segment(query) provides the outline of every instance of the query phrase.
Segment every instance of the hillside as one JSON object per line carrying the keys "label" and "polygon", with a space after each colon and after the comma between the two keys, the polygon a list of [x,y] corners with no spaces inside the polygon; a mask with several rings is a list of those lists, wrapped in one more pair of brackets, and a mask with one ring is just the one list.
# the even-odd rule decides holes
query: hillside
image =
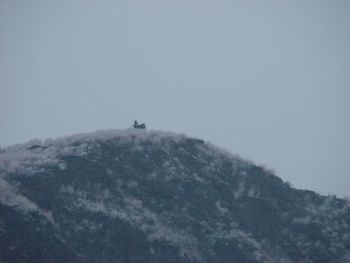
{"label": "hillside", "polygon": [[36,140],[0,150],[0,262],[77,262],[168,263],[287,262],[350,262],[350,205],[348,201],[331,196],[321,196],[311,191],[294,189],[271,172],[202,140],[167,132],[126,129],[106,131],[76,135],[42,141]]}

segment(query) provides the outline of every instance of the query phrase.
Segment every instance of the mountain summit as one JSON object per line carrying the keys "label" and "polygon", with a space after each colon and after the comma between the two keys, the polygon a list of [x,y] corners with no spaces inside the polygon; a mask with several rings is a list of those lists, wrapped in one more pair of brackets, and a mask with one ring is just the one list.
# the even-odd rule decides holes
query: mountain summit
{"label": "mountain summit", "polygon": [[0,262],[103,262],[132,263],[210,263],[254,262],[350,262],[350,205],[348,201],[331,196],[321,196],[311,191],[294,189],[271,172],[202,140],[167,132],[128,129],[105,131],[71,136],[45,141],[36,140],[0,150]]}

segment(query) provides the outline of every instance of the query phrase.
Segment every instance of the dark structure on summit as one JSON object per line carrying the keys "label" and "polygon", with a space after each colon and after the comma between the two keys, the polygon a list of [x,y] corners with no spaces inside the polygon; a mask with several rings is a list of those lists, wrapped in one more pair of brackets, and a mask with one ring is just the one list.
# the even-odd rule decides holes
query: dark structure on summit
{"label": "dark structure on summit", "polygon": [[134,124],[134,128],[137,129],[145,129],[146,128],[146,124],[144,123],[139,124],[135,119]]}

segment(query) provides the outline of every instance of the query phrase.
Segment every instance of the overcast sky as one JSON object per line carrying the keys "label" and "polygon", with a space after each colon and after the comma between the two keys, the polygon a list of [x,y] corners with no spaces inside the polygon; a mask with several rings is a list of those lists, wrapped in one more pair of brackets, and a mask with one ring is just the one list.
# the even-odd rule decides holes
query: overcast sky
{"label": "overcast sky", "polygon": [[129,127],[135,119],[145,122],[150,129],[180,132],[210,141],[246,158],[275,170],[276,174],[297,188],[310,189],[323,194],[336,194],[342,197],[350,194],[350,1],[332,0],[326,1],[292,0],[288,1],[180,0],[144,1],[109,0],[89,1],[85,0],[55,1],[0,0],[0,146],[24,142],[33,138],[45,138],[104,129]]}

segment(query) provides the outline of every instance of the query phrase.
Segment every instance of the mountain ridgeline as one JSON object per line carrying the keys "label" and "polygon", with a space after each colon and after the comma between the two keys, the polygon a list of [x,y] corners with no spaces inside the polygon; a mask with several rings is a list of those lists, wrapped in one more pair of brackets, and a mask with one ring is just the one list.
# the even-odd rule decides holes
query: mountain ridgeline
{"label": "mountain ridgeline", "polygon": [[95,132],[42,141],[37,140],[0,150],[0,262],[52,262],[174,263],[286,262],[350,262],[350,205],[348,201],[331,196],[321,196],[311,191],[294,189],[271,172],[201,140],[166,132],[127,129]]}

